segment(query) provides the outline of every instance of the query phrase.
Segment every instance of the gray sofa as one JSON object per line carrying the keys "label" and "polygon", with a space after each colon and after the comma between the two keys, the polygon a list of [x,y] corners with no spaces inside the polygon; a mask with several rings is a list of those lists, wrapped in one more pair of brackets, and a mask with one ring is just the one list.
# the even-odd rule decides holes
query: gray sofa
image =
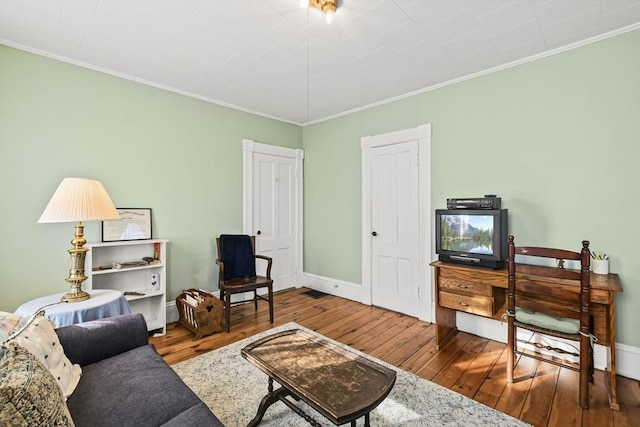
{"label": "gray sofa", "polygon": [[164,361],[149,342],[146,322],[141,314],[135,313],[58,328],[56,332],[68,358],[82,367],[82,376],[76,389],[67,401],[68,408],[77,427],[88,426],[94,427],[103,426],[224,426],[207,407]]}

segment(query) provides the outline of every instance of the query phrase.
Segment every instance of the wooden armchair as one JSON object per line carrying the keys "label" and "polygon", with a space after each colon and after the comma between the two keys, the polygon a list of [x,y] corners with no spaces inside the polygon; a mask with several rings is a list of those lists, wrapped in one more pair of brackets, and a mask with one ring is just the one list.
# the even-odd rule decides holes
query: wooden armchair
{"label": "wooden armchair", "polygon": [[[515,247],[514,236],[509,236],[508,249],[508,305],[507,382],[511,383],[514,379],[515,355],[527,356],[580,372],[579,393],[579,403],[582,408],[589,408],[589,382],[593,382],[593,352],[591,339],[593,338],[589,312],[590,268],[589,241],[583,241],[581,252],[575,252],[559,249],[535,247]],[[517,328],[527,329],[531,332],[580,342],[578,367],[543,356],[536,352],[518,350],[517,341]],[[557,260],[559,267],[551,267],[515,262],[515,255],[553,259]],[[580,270],[571,270],[563,268],[564,260],[573,260],[580,261]],[[556,279],[563,279],[559,286]],[[555,278],[551,282],[544,278]]]}
{"label": "wooden armchair", "polygon": [[[235,305],[253,301],[257,311],[258,300],[268,301],[269,307],[270,323],[274,322],[273,303],[273,281],[270,276],[272,261],[271,257],[255,254],[255,236],[241,235],[220,235],[216,240],[218,255],[217,263],[219,270],[219,280],[220,298],[224,303],[226,331],[230,331],[230,308]],[[256,258],[267,260],[266,276],[256,275]],[[231,301],[231,295],[253,291],[253,298],[239,301]],[[256,292],[260,288],[267,288],[268,297],[264,297]]]}

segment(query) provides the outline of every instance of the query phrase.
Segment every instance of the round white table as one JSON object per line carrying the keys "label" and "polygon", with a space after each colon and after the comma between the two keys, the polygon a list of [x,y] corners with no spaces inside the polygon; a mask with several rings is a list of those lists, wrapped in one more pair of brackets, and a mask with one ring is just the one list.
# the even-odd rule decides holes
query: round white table
{"label": "round white table", "polygon": [[87,292],[91,295],[90,299],[84,301],[71,303],[59,301],[65,292],[46,296],[34,299],[20,306],[14,313],[23,317],[31,316],[41,308],[45,310],[46,317],[53,321],[56,328],[82,322],[131,313],[129,305],[122,292],[115,290],[91,290]]}

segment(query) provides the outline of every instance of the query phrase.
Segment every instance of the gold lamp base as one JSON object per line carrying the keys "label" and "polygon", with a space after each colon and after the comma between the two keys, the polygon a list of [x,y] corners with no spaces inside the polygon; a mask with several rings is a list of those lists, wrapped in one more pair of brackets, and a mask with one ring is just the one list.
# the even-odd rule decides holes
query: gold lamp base
{"label": "gold lamp base", "polygon": [[69,277],[65,279],[71,286],[70,291],[61,297],[61,301],[73,303],[90,299],[90,294],[82,290],[82,282],[88,278],[84,274],[84,267],[87,249],[82,246],[86,243],[83,233],[84,228],[82,222],[78,221],[75,227],[75,234],[74,238],[71,242],[74,247],[68,250],[70,257],[70,264]]}
{"label": "gold lamp base", "polygon": [[65,302],[70,303],[84,301],[90,299],[90,294],[85,291],[81,289],[81,287],[76,288],[72,286],[71,291],[65,294],[61,297],[61,302]]}

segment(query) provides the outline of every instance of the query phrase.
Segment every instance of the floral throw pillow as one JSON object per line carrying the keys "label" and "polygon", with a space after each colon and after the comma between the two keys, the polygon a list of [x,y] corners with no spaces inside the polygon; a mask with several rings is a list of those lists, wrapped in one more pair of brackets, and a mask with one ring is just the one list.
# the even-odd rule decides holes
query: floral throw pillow
{"label": "floral throw pillow", "polygon": [[7,351],[0,363],[0,425],[7,426],[74,426],[73,422],[61,390],[50,372],[43,366],[33,354],[15,343],[10,343],[7,347]]}
{"label": "floral throw pillow", "polygon": [[55,331],[53,323],[45,317],[41,311],[28,320],[23,328],[16,328],[9,337],[8,341],[3,343],[3,347],[12,342],[16,343],[30,352],[49,370],[58,384],[65,398],[69,397],[75,389],[81,377],[81,367],[76,364],[72,364],[66,356]]}
{"label": "floral throw pillow", "polygon": [[[14,330],[18,330],[20,328],[26,323],[27,319],[12,313],[0,311],[0,343],[4,343],[8,340],[10,335]],[[0,346],[0,359],[4,354],[5,350],[5,346]]]}

